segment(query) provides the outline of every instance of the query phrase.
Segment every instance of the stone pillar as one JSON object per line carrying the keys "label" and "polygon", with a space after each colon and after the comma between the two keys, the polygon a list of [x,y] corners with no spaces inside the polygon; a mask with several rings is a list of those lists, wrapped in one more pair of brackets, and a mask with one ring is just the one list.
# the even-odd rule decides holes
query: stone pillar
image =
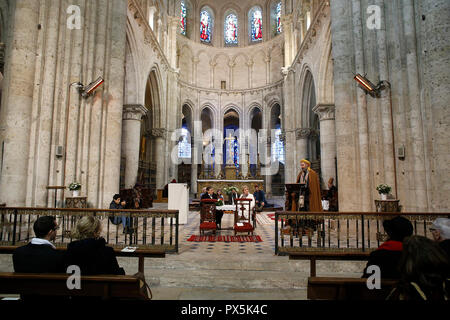
{"label": "stone pillar", "polygon": [[176,40],[177,32],[179,25],[179,19],[178,17],[168,16],[168,42],[169,40],[168,48],[169,46],[168,52],[168,56],[167,56],[169,63],[170,64],[172,68],[176,68],[176,57],[177,49]]}
{"label": "stone pillar", "polygon": [[320,136],[321,158],[321,171],[323,180],[325,185],[324,187],[327,187],[327,182],[330,177],[333,177],[336,182],[335,162],[336,152],[336,144],[335,121],[335,106],[331,104],[318,104],[313,108],[313,112],[314,112],[319,116],[320,124]]}
{"label": "stone pillar", "polygon": [[294,39],[295,41],[293,34],[293,23],[292,14],[287,14],[289,15],[283,15],[281,18],[283,29],[285,46],[284,51],[284,66],[289,66],[292,64],[294,57],[295,59],[294,46]]}
{"label": "stone pillar", "polygon": [[248,88],[251,88],[252,86],[253,81],[252,80],[252,68],[254,64],[254,61],[251,59],[249,59],[249,60],[246,64],[248,68]]}
{"label": "stone pillar", "polygon": [[233,77],[233,69],[236,64],[234,61],[229,61],[228,65],[229,67],[229,89],[233,89],[234,88]]}
{"label": "stone pillar", "polygon": [[3,148],[2,170],[0,180],[0,203],[5,203],[9,206],[25,206],[27,187],[27,174],[30,140],[29,142],[35,74],[37,35],[37,26],[39,19],[39,9],[40,5],[38,1],[21,1],[14,2],[16,6],[14,16],[10,18],[14,27],[12,34],[11,44],[14,44],[9,51],[10,53],[5,72],[6,77],[3,82],[3,95],[2,108],[0,114],[0,144]]}
{"label": "stone pillar", "polygon": [[154,30],[154,15],[157,10],[158,9],[154,6],[153,6],[149,8],[148,21],[149,24],[152,30]]}
{"label": "stone pillar", "polygon": [[308,140],[310,136],[311,132],[311,129],[307,128],[298,128],[300,129],[296,129],[296,156],[297,154],[295,166],[297,174],[300,170],[300,160],[308,158]]}
{"label": "stone pillar", "polygon": [[[271,175],[265,175],[265,191],[268,196],[272,195],[272,177],[273,175],[269,174]],[[267,141],[266,148],[266,154],[260,154],[260,159],[262,156],[266,156],[271,157],[271,137],[270,132],[266,140]]]}
{"label": "stone pillar", "polygon": [[[210,67],[210,88],[214,88],[214,76],[215,68],[217,65],[218,64],[214,61],[210,61],[209,63]],[[200,58],[196,57],[197,61],[197,63],[198,65],[199,59]],[[196,68],[197,65],[193,66]]]}
{"label": "stone pillar", "polygon": [[122,151],[122,155],[124,155],[126,159],[125,174],[125,188],[128,189],[133,187],[137,181],[139,161],[140,135],[141,131],[141,122],[142,116],[146,114],[148,110],[143,106],[139,104],[129,104],[124,106],[123,115]]}
{"label": "stone pillar", "polygon": [[166,128],[154,128],[151,132],[152,137],[155,139],[155,162],[157,167],[156,174],[156,189],[163,189],[163,188],[167,182],[165,180],[166,163],[165,150],[164,148],[165,144]]}
{"label": "stone pillar", "polygon": [[266,54],[268,55],[266,55],[264,60],[266,64],[266,84],[269,84],[270,82],[270,64],[271,58],[269,53]]}

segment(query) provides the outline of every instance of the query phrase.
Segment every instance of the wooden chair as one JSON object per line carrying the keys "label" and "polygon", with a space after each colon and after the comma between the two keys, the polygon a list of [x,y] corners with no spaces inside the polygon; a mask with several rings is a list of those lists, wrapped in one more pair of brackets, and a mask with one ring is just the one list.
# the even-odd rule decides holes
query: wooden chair
{"label": "wooden chair", "polygon": [[201,199],[200,218],[200,225],[199,227],[201,236],[203,234],[205,230],[213,230],[214,235],[217,228],[216,219],[216,204],[217,200],[215,199],[203,199],[202,201]]}
{"label": "wooden chair", "polygon": [[[252,199],[242,198],[238,198],[240,199],[236,199],[236,208],[234,218],[234,235],[239,232],[246,232],[253,235],[254,227],[251,220],[255,218],[253,212],[251,208],[251,203]],[[244,212],[247,211],[247,217],[245,217]],[[243,224],[238,226],[238,223]]]}

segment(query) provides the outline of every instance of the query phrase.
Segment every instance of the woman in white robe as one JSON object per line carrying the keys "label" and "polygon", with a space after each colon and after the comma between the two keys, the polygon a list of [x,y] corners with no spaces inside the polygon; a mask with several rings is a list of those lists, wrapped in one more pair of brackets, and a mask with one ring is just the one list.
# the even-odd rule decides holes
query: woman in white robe
{"label": "woman in white robe", "polygon": [[[249,190],[247,186],[244,186],[242,195],[239,197],[242,199],[249,199],[253,200],[250,203],[250,212],[253,212],[253,209],[255,205],[255,200],[253,194],[249,193]],[[246,219],[248,219],[249,215],[248,202],[241,202],[241,204],[245,203],[245,206],[244,204],[245,209],[244,211],[240,210],[240,206],[241,207],[239,204],[239,217],[243,214]]]}

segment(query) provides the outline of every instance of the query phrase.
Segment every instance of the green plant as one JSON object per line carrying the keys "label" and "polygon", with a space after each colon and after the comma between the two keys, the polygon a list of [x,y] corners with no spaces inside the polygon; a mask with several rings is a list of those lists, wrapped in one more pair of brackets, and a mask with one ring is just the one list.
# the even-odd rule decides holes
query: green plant
{"label": "green plant", "polygon": [[389,194],[391,190],[391,187],[385,184],[381,184],[377,186],[376,189],[379,193],[380,194]]}
{"label": "green plant", "polygon": [[68,187],[70,191],[79,190],[81,189],[81,184],[77,182],[73,182],[68,186],[70,187]]}
{"label": "green plant", "polygon": [[223,188],[223,189],[227,195],[231,195],[232,191],[232,190],[236,190],[236,192],[238,192],[238,188],[233,186],[229,186],[231,187],[227,187]]}
{"label": "green plant", "polygon": [[223,206],[223,201],[222,200],[218,200],[216,203],[216,206]]}

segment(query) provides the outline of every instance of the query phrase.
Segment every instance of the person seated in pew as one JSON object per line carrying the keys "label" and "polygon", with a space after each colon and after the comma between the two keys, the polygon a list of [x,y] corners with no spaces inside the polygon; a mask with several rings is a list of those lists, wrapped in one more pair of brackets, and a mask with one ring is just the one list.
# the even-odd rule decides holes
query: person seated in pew
{"label": "person seated in pew", "polygon": [[92,216],[83,216],[78,222],[72,235],[72,236],[78,240],[72,242],[67,246],[66,259],[66,265],[77,265],[80,267],[82,275],[113,274],[118,275],[125,275],[125,272],[123,268],[119,267],[113,248],[106,245],[105,239],[101,237],[102,228],[100,220]]}
{"label": "person seated in pew", "polygon": [[[201,200],[208,199],[213,199],[218,200],[218,196],[215,192],[214,194],[214,188],[213,188],[210,186],[209,185],[206,189],[206,193],[202,195]],[[221,210],[216,210],[216,226],[217,224],[219,231],[221,228],[221,222],[223,215],[223,211]]]}
{"label": "person seated in pew", "polygon": [[448,258],[442,248],[430,239],[422,236],[413,236],[406,238],[403,242],[403,250],[399,265],[399,271],[401,276],[398,286],[391,291],[386,300],[433,301],[442,301],[450,299],[450,263]]}
{"label": "person seated in pew", "polygon": [[446,218],[438,218],[432,223],[432,227],[430,228],[433,238],[446,253],[449,258],[450,256],[450,219]]}
{"label": "person seated in pew", "polygon": [[258,212],[262,212],[264,207],[266,206],[267,202],[265,198],[265,194],[264,191],[259,189],[259,185],[255,185],[254,187],[255,191],[253,195],[255,200],[255,210]]}
{"label": "person seated in pew", "polygon": [[41,216],[34,222],[33,229],[36,236],[27,245],[17,248],[13,253],[13,264],[15,272],[24,273],[61,273],[65,272],[64,253],[57,250],[52,242],[55,240],[57,231],[59,229],[55,217],[51,216]]}
{"label": "person seated in pew", "polygon": [[363,277],[368,278],[371,274],[367,272],[367,268],[372,265],[375,265],[379,267],[381,272],[381,278],[390,279],[399,279],[400,277],[398,266],[402,252],[403,245],[402,244],[403,240],[413,234],[413,227],[411,222],[407,219],[401,216],[397,216],[390,220],[383,221],[383,227],[388,236],[388,240],[379,246],[380,247],[371,253],[366,267],[364,271]]}

